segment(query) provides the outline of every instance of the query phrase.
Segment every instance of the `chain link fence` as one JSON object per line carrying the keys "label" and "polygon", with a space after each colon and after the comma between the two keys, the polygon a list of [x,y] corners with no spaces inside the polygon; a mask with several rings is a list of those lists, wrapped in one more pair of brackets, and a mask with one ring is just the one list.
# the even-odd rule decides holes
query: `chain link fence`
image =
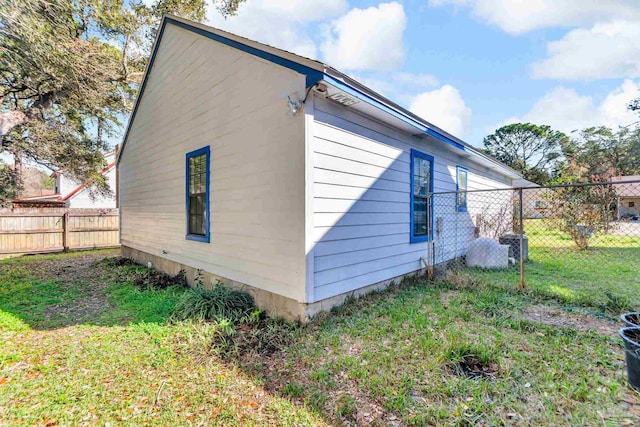
{"label": "chain link fence", "polygon": [[434,275],[461,270],[470,271],[510,286],[527,287],[528,282],[550,288],[557,287],[557,293],[573,293],[592,286],[614,286],[615,277],[632,280],[629,295],[639,300],[640,278],[640,180],[550,186],[538,186],[533,183],[530,187],[457,192],[432,193],[429,199],[431,210],[431,236],[427,263]]}

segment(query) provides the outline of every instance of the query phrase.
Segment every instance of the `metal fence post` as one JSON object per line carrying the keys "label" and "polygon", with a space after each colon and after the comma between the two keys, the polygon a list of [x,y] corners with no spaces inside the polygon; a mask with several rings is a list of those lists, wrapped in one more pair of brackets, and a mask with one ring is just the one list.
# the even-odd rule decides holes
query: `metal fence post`
{"label": "metal fence post", "polygon": [[519,248],[520,280],[520,290],[523,291],[525,286],[524,267],[524,231],[523,198],[523,189],[519,188],[519,243]]}

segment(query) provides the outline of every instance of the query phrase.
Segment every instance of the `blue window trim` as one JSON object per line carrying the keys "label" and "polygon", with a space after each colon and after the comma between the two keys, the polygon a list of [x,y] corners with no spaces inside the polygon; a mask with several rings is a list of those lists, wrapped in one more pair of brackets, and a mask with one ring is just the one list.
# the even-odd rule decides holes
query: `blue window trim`
{"label": "blue window trim", "polygon": [[430,229],[431,233],[424,236],[415,236],[414,233],[414,161],[415,157],[431,161],[429,193],[433,193],[434,167],[435,169],[434,157],[414,149],[411,149],[410,174],[410,243],[415,243],[428,241],[432,240],[433,228],[433,203],[429,203]]}
{"label": "blue window trim", "polygon": [[[196,241],[208,243],[210,242],[210,147],[207,146],[186,154],[185,169],[185,187],[186,227],[186,239]],[[190,158],[201,155],[206,154],[206,183],[205,206],[205,235],[189,234],[189,162]]]}
{"label": "blue window trim", "polygon": [[[468,190],[468,169],[464,167],[460,166],[456,166],[456,193],[460,192],[459,191],[459,174],[460,170],[465,172],[465,181],[466,179],[465,186],[466,190]],[[459,206],[458,203],[459,199],[458,198],[458,194],[456,194],[456,208],[457,212],[467,212],[467,205],[468,203],[467,196],[465,193],[465,206]]]}

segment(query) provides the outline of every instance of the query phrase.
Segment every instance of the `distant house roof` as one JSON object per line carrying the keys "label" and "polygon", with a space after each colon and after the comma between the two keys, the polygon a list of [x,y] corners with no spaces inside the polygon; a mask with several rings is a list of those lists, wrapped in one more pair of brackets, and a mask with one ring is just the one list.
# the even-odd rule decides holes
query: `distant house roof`
{"label": "distant house roof", "polygon": [[[72,197],[87,187],[85,184],[81,184],[74,189],[70,192],[64,195],[60,194],[42,195],[29,196],[25,196],[10,200],[8,200],[15,203],[26,202],[64,202]],[[105,175],[110,171],[116,166],[116,162],[114,161],[102,169],[98,173],[101,175]],[[108,153],[105,153],[105,157],[115,154],[115,150]]]}
{"label": "distant house roof", "polygon": [[395,118],[421,136],[430,136],[458,150],[460,154],[472,158],[488,167],[514,178],[523,178],[520,173],[471,146],[465,142],[411,112],[352,78],[334,68],[319,61],[314,60],[214,28],[174,16],[165,16],[160,26],[138,95],[128,123],[118,161],[123,154],[126,143],[154,63],[165,28],[170,24],[271,62],[298,72],[306,77],[306,87],[309,89],[320,83],[330,86],[336,93],[345,95],[368,107],[362,107],[364,111],[380,114],[385,113]]}
{"label": "distant house roof", "polygon": [[60,194],[52,193],[53,194],[36,195],[19,197],[19,198],[13,199],[10,201],[34,201],[45,200],[54,201],[59,199],[60,195]]}
{"label": "distant house roof", "polygon": [[633,176],[624,176],[614,177],[610,180],[613,182],[621,182],[625,184],[614,184],[615,191],[618,197],[633,198],[640,198],[640,175],[635,175]]}
{"label": "distant house roof", "polygon": [[541,186],[531,181],[530,181],[523,178],[522,179],[518,179],[513,181],[513,186],[517,188],[530,188],[541,187]]}
{"label": "distant house roof", "polygon": [[[87,187],[86,186],[85,184],[81,184],[73,190],[64,196],[60,197],[59,200],[61,201],[65,201],[71,198],[75,195]],[[116,166],[116,162],[114,161],[109,165],[101,170],[99,172],[100,175],[104,175],[114,168]]]}

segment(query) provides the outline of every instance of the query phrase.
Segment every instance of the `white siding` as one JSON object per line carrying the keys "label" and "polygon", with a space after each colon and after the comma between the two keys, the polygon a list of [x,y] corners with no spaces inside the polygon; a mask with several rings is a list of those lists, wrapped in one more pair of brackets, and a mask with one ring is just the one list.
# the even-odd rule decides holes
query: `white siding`
{"label": "white siding", "polygon": [[112,193],[110,196],[105,196],[97,195],[93,198],[91,197],[89,189],[84,188],[67,200],[66,206],[70,208],[116,208],[116,168],[114,167],[105,174],[105,179]]}
{"label": "white siding", "polygon": [[[300,301],[305,301],[305,250],[304,246],[305,184],[305,138],[304,115],[288,118],[286,96],[294,93],[302,100],[305,92],[305,76],[169,24],[168,24],[125,148],[120,165],[120,207],[122,215],[121,244]],[[211,243],[185,240],[185,153],[208,145],[211,150]]]}
{"label": "white siding", "polygon": [[66,176],[62,173],[59,173],[56,177],[56,182],[55,184],[57,192],[63,197],[71,192],[79,186],[80,184],[74,180]]}
{"label": "white siding", "polygon": [[[445,197],[434,208],[434,218],[440,217],[442,226],[433,243],[410,243],[410,150],[414,148],[434,157],[434,191],[456,191],[456,165],[468,168],[468,190],[510,187],[510,179],[453,153],[434,139],[420,139],[365,117],[350,109],[314,96],[314,118],[311,143],[313,178],[312,198],[313,202],[313,240],[314,268],[312,300],[317,301],[423,268],[419,258],[427,257],[429,244],[434,244],[437,263],[464,253],[464,243],[473,238],[474,218],[484,207],[475,205],[470,198],[468,212],[456,212],[455,196]],[[508,202],[511,196],[510,192],[504,192]]]}

